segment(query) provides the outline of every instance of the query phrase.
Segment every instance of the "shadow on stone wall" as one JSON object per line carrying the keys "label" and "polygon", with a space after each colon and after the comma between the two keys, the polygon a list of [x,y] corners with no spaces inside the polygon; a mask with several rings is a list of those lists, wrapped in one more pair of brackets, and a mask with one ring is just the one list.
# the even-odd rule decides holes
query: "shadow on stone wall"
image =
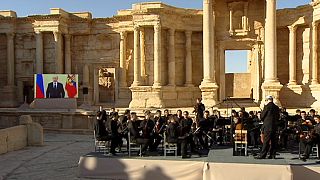
{"label": "shadow on stone wall", "polygon": [[302,108],[311,107],[312,104],[317,101],[315,97],[313,97],[309,84],[305,84],[307,85],[301,85],[300,90],[301,93],[300,94],[298,90],[296,91],[293,90],[287,86],[285,86],[281,89],[280,94],[280,101],[283,107],[289,107],[297,108],[301,107]]}

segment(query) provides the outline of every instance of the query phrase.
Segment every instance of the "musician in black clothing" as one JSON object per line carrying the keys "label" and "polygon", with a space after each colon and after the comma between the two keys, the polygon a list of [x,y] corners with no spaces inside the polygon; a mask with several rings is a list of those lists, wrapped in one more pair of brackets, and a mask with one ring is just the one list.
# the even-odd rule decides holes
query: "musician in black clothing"
{"label": "musician in black clothing", "polygon": [[[208,146],[208,137],[206,136],[209,130],[210,126],[209,110],[204,112],[204,116],[201,120],[200,118],[198,130],[196,133],[197,139],[198,137],[199,142],[203,149],[209,149]],[[205,140],[203,139],[204,137],[205,139]]]}
{"label": "musician in black clothing", "polygon": [[170,114],[168,109],[165,109],[164,112],[164,114],[163,118],[166,122],[166,124],[169,124],[170,123],[169,118],[173,115]]}
{"label": "musician in black clothing", "polygon": [[148,109],[146,112],[145,110],[145,118],[140,124],[139,130],[140,128],[142,131],[142,136],[143,140],[141,142],[139,138],[137,142],[142,144],[142,155],[145,155],[147,148],[152,149],[153,143],[153,131],[155,124],[153,120],[151,118],[151,113]]}
{"label": "musician in black clothing", "polygon": [[280,118],[278,122],[278,130],[280,137],[280,139],[279,146],[284,149],[287,149],[287,145],[289,132],[288,127],[289,115],[287,111],[286,112],[286,108],[283,108],[281,109]]}
{"label": "musician in black clothing", "polygon": [[179,110],[177,110],[177,112],[175,116],[177,122],[180,124],[180,123],[184,118],[182,114],[182,112],[179,108]]}
{"label": "musician in black clothing", "polygon": [[[119,127],[121,134],[120,132],[121,139],[121,143],[119,144],[119,148],[121,148],[122,144],[122,138],[126,139],[127,143],[128,141],[128,129],[127,125],[130,118],[130,111],[128,108],[126,111],[125,109],[124,115],[119,118],[120,125]],[[127,144],[127,151],[129,148],[129,144]],[[118,115],[118,114],[116,111],[115,113]]]}
{"label": "musician in black clothing", "polygon": [[[169,123],[167,128],[166,129],[166,141],[169,143],[178,143],[178,139],[180,131],[179,128],[180,128],[179,124],[173,116],[172,115],[169,119]],[[178,151],[179,153],[179,150]]]}
{"label": "musician in black clothing", "polygon": [[306,120],[306,121],[302,123],[300,130],[300,143],[302,144],[302,148],[304,148],[304,152],[301,159],[304,161],[309,158],[312,148],[316,143],[320,143],[320,116],[316,115],[315,114],[314,119],[316,123],[315,126],[313,126],[311,120]]}
{"label": "musician in black clothing", "polygon": [[163,140],[163,135],[165,128],[165,127],[167,123],[165,119],[161,116],[161,110],[157,110],[154,118],[155,124],[153,131],[153,138],[155,141],[153,145],[152,151],[156,151],[157,148],[161,142],[162,138]]}
{"label": "musician in black clothing", "polygon": [[111,118],[112,119],[111,124],[111,145],[110,152],[112,155],[116,155],[116,153],[115,149],[119,144],[121,140],[121,138],[120,133],[118,131],[120,124],[118,121],[118,113],[114,113]]}
{"label": "musician in black clothing", "polygon": [[[256,159],[262,159],[266,158],[268,151],[270,151],[270,156],[267,158],[271,159],[275,159],[275,153],[277,141],[277,133],[276,135],[277,127],[277,122],[279,119],[280,114],[280,110],[278,106],[274,104],[272,96],[267,96],[266,101],[267,99],[268,103],[264,108],[261,114],[261,118],[264,123],[263,126],[263,133],[264,135],[263,146],[259,156],[256,157]],[[270,140],[271,142],[271,147],[269,147],[270,145]]]}
{"label": "musician in black clothing", "polygon": [[192,112],[196,113],[196,118],[198,123],[199,121],[199,120],[203,118],[204,113],[205,109],[205,105],[201,102],[201,98],[197,98],[197,103],[194,107],[194,111]]}
{"label": "musician in black clothing", "polygon": [[131,112],[130,118],[128,122],[128,131],[129,131],[132,138],[132,140],[138,140],[136,139],[141,138],[141,136],[139,132],[140,131],[139,129],[141,121],[138,118],[136,112]]}
{"label": "musician in black clothing", "polygon": [[187,155],[187,147],[189,143],[191,147],[191,151],[194,151],[194,146],[193,137],[191,133],[191,129],[193,122],[193,121],[189,116],[189,115],[188,111],[184,111],[183,116],[184,118],[181,120],[180,125],[181,129],[181,133],[179,137],[179,141],[181,142],[181,152],[182,158],[187,158],[191,156]]}
{"label": "musician in black clothing", "polygon": [[97,140],[102,141],[109,141],[111,138],[109,133],[106,128],[105,123],[107,119],[107,115],[105,110],[101,110],[103,111],[98,111],[97,114],[97,120],[95,126],[95,135]]}

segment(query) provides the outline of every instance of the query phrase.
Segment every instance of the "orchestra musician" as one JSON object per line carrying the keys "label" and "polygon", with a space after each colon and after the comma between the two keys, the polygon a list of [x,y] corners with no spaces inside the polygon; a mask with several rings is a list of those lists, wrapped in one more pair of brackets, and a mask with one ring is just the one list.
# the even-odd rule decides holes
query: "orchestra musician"
{"label": "orchestra musician", "polygon": [[157,110],[155,115],[154,117],[155,125],[153,131],[153,135],[154,143],[151,151],[156,151],[157,149],[157,148],[161,142],[162,138],[163,140],[163,135],[166,125],[166,121],[161,115],[161,110]]}
{"label": "orchestra musician", "polygon": [[309,157],[312,150],[312,148],[315,144],[320,142],[320,138],[319,140],[320,134],[320,116],[316,115],[315,114],[314,119],[316,123],[315,126],[313,126],[312,121],[308,119],[304,121],[301,125],[300,132],[300,143],[302,144],[302,148],[304,148],[303,154],[302,155],[301,160],[306,161]]}
{"label": "orchestra musician", "polygon": [[196,122],[198,123],[201,118],[202,120],[204,113],[205,109],[205,105],[201,102],[201,98],[197,98],[197,102],[195,106],[194,107],[194,111],[193,111],[196,115]]}
{"label": "orchestra musician", "polygon": [[148,148],[149,146],[149,150],[152,150],[153,142],[153,131],[155,124],[153,120],[151,118],[151,113],[148,109],[144,114],[145,114],[145,118],[140,124],[139,130],[140,128],[142,131],[142,141],[139,142],[140,139],[138,139],[138,143],[141,143],[142,145],[141,155],[145,155]]}
{"label": "orchestra musician", "polygon": [[183,119],[180,122],[181,132],[179,138],[180,143],[181,141],[181,152],[182,158],[188,158],[192,156],[190,155],[188,155],[187,150],[188,144],[190,144],[192,153],[194,150],[194,145],[192,133],[191,133],[193,121],[189,116],[189,115],[188,111],[184,111],[183,115]]}
{"label": "orchestra musician", "polygon": [[[205,111],[204,113],[204,117],[201,119],[200,119],[199,123],[199,127],[198,127],[199,129],[197,133],[196,134],[197,137],[201,146],[202,146],[202,148],[207,150],[209,149],[208,146],[208,137],[206,136],[209,130],[210,124],[209,111]],[[204,140],[203,138],[205,138],[205,142]]]}
{"label": "orchestra musician", "polygon": [[111,118],[112,119],[111,122],[111,144],[110,153],[115,156],[116,154],[115,148],[116,150],[116,148],[122,141],[120,134],[118,130],[121,124],[118,121],[119,117],[118,119],[118,113],[114,113]]}
{"label": "orchestra musician", "polygon": [[167,127],[165,132],[166,134],[166,141],[169,143],[177,143],[177,155],[180,156],[181,154],[181,141],[179,141],[180,127],[179,122],[172,116],[170,116],[169,119],[168,127]]}
{"label": "orchestra musician", "polygon": [[164,110],[164,114],[163,118],[166,122],[166,124],[169,124],[170,122],[169,118],[172,116],[169,112],[169,110],[167,109]]}
{"label": "orchestra musician", "polygon": [[95,135],[97,140],[100,141],[109,141],[111,138],[109,132],[108,132],[105,124],[107,120],[107,114],[105,110],[102,110],[97,112],[97,120],[95,124]]}

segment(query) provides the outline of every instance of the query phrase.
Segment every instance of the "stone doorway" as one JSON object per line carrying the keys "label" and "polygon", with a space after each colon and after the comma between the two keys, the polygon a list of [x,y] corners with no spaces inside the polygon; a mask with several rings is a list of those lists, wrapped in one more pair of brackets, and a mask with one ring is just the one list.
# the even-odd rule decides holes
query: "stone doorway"
{"label": "stone doorway", "polygon": [[26,103],[31,104],[29,103],[33,102],[34,98],[34,87],[33,83],[28,81],[24,81],[23,84],[23,97],[25,102],[26,100]]}
{"label": "stone doorway", "polygon": [[[226,41],[221,41],[219,44],[219,52],[217,57],[219,58],[219,65],[217,71],[217,79],[219,83],[219,101],[222,102],[228,98],[235,98],[241,100],[241,99],[247,101],[250,99],[251,103],[253,99],[258,104],[261,100],[261,83],[263,67],[262,64],[262,47],[260,44],[249,41],[248,42]],[[238,66],[242,66],[242,71],[229,70],[230,65],[235,69],[239,69]],[[240,55],[236,55],[239,53],[240,51]]]}
{"label": "stone doorway", "polygon": [[225,52],[225,83],[226,81],[225,88],[225,93],[226,97],[241,99],[245,99],[252,98],[251,74],[250,70],[248,55],[250,51],[246,50],[228,50],[226,51]]}
{"label": "stone doorway", "polygon": [[96,79],[95,84],[95,91],[94,89],[95,97],[95,104],[98,105],[112,105],[115,103],[116,99],[116,81],[115,77],[116,71],[115,73],[115,68],[107,68],[101,67],[103,68],[98,68],[96,69],[95,78]]}

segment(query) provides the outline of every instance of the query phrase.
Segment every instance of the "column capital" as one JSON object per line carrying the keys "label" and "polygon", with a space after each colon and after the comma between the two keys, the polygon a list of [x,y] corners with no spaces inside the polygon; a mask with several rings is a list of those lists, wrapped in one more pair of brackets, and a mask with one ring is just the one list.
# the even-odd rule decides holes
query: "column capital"
{"label": "column capital", "polygon": [[187,37],[191,37],[193,32],[194,31],[188,30],[186,30],[185,33]]}
{"label": "column capital", "polygon": [[67,39],[65,40],[70,40],[72,35],[68,34],[66,34],[63,36]]}
{"label": "column capital", "polygon": [[204,0],[203,2],[207,4],[211,4],[214,3],[214,0]]}
{"label": "column capital", "polygon": [[313,28],[317,28],[319,24],[319,22],[317,21],[313,21],[311,24],[311,25]]}
{"label": "column capital", "polygon": [[298,27],[295,25],[292,25],[288,26],[289,31],[291,32],[295,32],[296,31]]}
{"label": "column capital", "polygon": [[61,32],[55,31],[53,31],[53,33],[55,41],[58,41],[60,38]]}
{"label": "column capital", "polygon": [[175,35],[175,31],[177,31],[173,28],[170,28],[169,30],[169,34],[170,36],[174,36]]}
{"label": "column capital", "polygon": [[42,31],[38,30],[36,30],[34,31],[36,35],[42,35]]}
{"label": "column capital", "polygon": [[12,38],[16,35],[15,34],[14,32],[7,32],[6,34],[7,38],[11,39]]}
{"label": "column capital", "polygon": [[127,32],[126,31],[122,31],[121,30],[120,35],[121,40],[125,39],[127,35]]}
{"label": "column capital", "polygon": [[162,23],[158,22],[154,25],[154,30],[156,31],[160,31],[161,29],[161,24]]}
{"label": "column capital", "polygon": [[139,25],[134,25],[133,27],[134,31],[139,31],[140,27]]}

